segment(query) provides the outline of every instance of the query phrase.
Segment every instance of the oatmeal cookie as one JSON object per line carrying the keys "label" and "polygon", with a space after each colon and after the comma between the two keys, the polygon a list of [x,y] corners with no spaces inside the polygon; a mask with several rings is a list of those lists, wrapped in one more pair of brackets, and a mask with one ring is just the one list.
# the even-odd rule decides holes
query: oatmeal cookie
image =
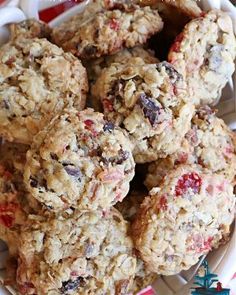
{"label": "oatmeal cookie", "polygon": [[102,216],[100,212],[75,212],[73,218],[67,218],[51,219],[47,221],[37,220],[37,216],[33,224],[22,231],[19,250],[20,255],[17,280],[19,285],[19,290],[21,294],[84,294],[94,294],[98,295],[107,294],[128,294],[132,284],[136,271],[136,258],[133,254],[133,246],[132,241],[127,235],[127,225],[118,211],[113,208],[106,216]]}
{"label": "oatmeal cookie", "polygon": [[201,16],[202,12],[201,8],[198,6],[196,1],[194,0],[174,0],[176,1],[168,0],[158,0],[158,2],[164,2],[165,5],[170,6],[177,9],[183,13],[184,14],[190,17],[197,17]]}
{"label": "oatmeal cookie", "polygon": [[[17,255],[18,247],[17,241],[19,237],[20,228],[26,221],[26,214],[29,210],[26,200],[26,193],[23,185],[23,181],[22,170],[25,160],[25,156],[26,148],[21,145],[13,145],[12,147],[10,143],[3,143],[0,147],[0,239],[4,240],[8,245],[10,254],[14,256]],[[13,158],[14,153],[16,153],[16,158]]]}
{"label": "oatmeal cookie", "polygon": [[28,19],[19,23],[15,23],[10,25],[10,31],[11,35],[10,38],[12,42],[16,39],[25,38],[29,39],[36,38],[43,38],[50,39],[51,29],[47,24],[41,21],[39,21],[35,19]]}
{"label": "oatmeal cookie", "polygon": [[183,31],[176,39],[170,50],[168,59],[184,77],[188,87],[189,95],[195,104],[210,104],[215,105],[220,97],[222,90],[233,74],[235,67],[234,61],[236,53],[236,42],[233,30],[232,22],[230,16],[226,13],[221,11],[213,10],[201,17],[193,20],[185,26]]}
{"label": "oatmeal cookie", "polygon": [[73,106],[79,110],[84,108],[87,89],[88,88],[86,71],[79,60],[71,54],[65,52],[45,39],[18,39],[1,47],[0,58],[0,136],[10,141],[20,142],[26,144],[30,144],[33,136],[47,124],[56,114],[61,112],[66,106]]}
{"label": "oatmeal cookie", "polygon": [[[162,29],[163,23],[159,15],[157,10],[154,10],[149,7],[143,7],[132,5],[128,5],[120,3],[119,5],[113,5],[107,9],[102,8],[89,16],[86,8],[84,13],[75,16],[53,29],[52,36],[53,41],[67,51],[69,51],[78,56],[85,59],[97,58],[105,55],[112,54],[124,48],[129,48],[140,44],[144,44],[150,36]],[[87,17],[83,15],[85,13]]]}
{"label": "oatmeal cookie", "polygon": [[156,8],[160,11],[164,10],[163,9],[167,10],[170,6],[172,9],[172,7],[176,9],[182,13],[190,17],[200,17],[202,13],[202,11],[200,7],[198,6],[196,1],[194,0],[147,0],[137,0],[142,6],[149,5]]}
{"label": "oatmeal cookie", "polygon": [[93,96],[92,94],[95,90],[93,88],[96,82],[100,77],[102,73],[102,70],[111,66],[111,64],[115,63],[127,65],[128,64],[132,65],[136,64],[155,63],[159,62],[157,58],[154,56],[154,52],[150,50],[147,50],[140,46],[135,47],[130,49],[124,49],[113,55],[102,57],[97,59],[93,59],[90,61],[83,61],[88,73],[88,78],[90,82],[90,96],[87,100],[87,104],[93,108],[97,111],[102,111],[102,106],[100,100]]}
{"label": "oatmeal cookie", "polygon": [[235,197],[233,191],[233,185],[221,175],[213,174],[204,170],[199,166],[180,165],[176,169],[169,172],[160,186],[155,188],[150,192],[150,196],[145,199],[140,209],[132,226],[132,233],[136,248],[139,250],[141,257],[146,263],[149,270],[164,275],[170,275],[178,273],[182,270],[186,270],[196,263],[201,256],[206,254],[213,248],[217,248],[220,244],[222,240],[226,239],[229,233],[230,225],[234,218]]}
{"label": "oatmeal cookie", "polygon": [[190,128],[190,123],[194,110],[193,106],[185,95],[186,93],[185,85],[181,75],[175,69],[172,65],[166,62],[156,64],[134,65],[125,65],[113,64],[103,72],[94,87],[93,96],[97,97],[102,102],[105,116],[114,123],[122,126],[127,130],[135,147],[133,152],[136,163],[143,163],[152,161],[172,153],[177,150],[184,136]]}
{"label": "oatmeal cookie", "polygon": [[85,65],[88,72],[88,76],[90,81],[94,82],[95,81],[99,78],[101,74],[103,69],[106,68],[110,67],[112,63],[127,64],[139,64],[137,63],[143,64],[147,63],[149,64],[158,62],[158,59],[154,56],[154,52],[150,50],[144,48],[140,46],[136,46],[136,47],[129,49],[124,49],[113,55],[111,55],[103,57],[97,59],[93,59],[90,61],[85,61]]}
{"label": "oatmeal cookie", "polygon": [[35,198],[49,209],[53,211],[59,211],[70,207],[82,209],[91,209],[96,210],[97,208],[108,209],[117,202],[122,200],[127,194],[129,189],[129,183],[133,177],[135,164],[132,155],[132,146],[124,131],[120,127],[115,127],[113,123],[104,120],[103,114],[94,112],[91,108],[78,112],[74,109],[70,109],[65,112],[56,118],[42,131],[35,136],[33,143],[27,154],[27,162],[25,168],[24,177],[27,188]]}
{"label": "oatmeal cookie", "polygon": [[222,119],[217,118],[213,110],[206,106],[198,109],[192,120],[192,124],[191,128],[187,133],[181,145],[181,148],[175,153],[164,159],[160,159],[150,164],[148,169],[148,173],[144,184],[150,189],[153,187],[158,186],[164,176],[168,174],[169,171],[179,164],[198,164],[214,173],[221,174],[231,182],[235,183],[236,169],[236,134],[228,128]]}

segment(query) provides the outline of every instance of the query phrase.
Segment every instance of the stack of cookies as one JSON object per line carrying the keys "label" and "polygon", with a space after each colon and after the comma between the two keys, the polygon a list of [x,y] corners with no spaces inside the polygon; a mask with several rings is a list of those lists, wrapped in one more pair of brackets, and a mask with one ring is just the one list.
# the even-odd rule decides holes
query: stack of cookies
{"label": "stack of cookies", "polygon": [[236,136],[217,115],[213,107],[219,100],[222,90],[234,73],[236,50],[236,42],[230,17],[224,12],[215,10],[203,13],[194,1],[118,1],[97,0],[90,3],[82,14],[77,15],[53,29],[35,20],[28,20],[11,27],[11,40],[0,49],[0,238],[8,244],[10,254],[8,283],[15,287],[19,294],[78,294],[117,295],[134,294],[154,281],[158,275],[173,275],[189,268],[203,255],[227,241],[234,217],[235,197],[234,190],[236,171]]}

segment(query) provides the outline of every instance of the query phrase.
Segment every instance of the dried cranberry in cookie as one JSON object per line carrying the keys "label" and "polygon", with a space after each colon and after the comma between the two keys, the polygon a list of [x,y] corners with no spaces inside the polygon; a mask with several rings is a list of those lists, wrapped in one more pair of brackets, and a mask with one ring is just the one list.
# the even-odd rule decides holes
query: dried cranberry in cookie
{"label": "dried cranberry in cookie", "polygon": [[31,148],[28,152],[24,175],[26,186],[33,197],[53,211],[61,211],[70,207],[82,209],[90,209],[95,210],[99,208],[107,210],[117,202],[122,200],[127,194],[129,189],[129,183],[133,178],[135,164],[132,155],[132,145],[125,132],[120,128],[105,120],[103,114],[94,112],[91,108],[79,112],[74,109],[69,109],[55,118],[51,123],[35,136]]}
{"label": "dried cranberry in cookie", "polygon": [[187,102],[186,91],[186,86],[180,74],[176,70],[172,65],[166,62],[162,62],[157,64],[132,64],[125,65],[117,64],[113,64],[108,68],[103,70],[102,74],[96,83],[93,89],[93,96],[97,97],[102,103],[105,116],[114,123],[123,127],[127,130],[135,147],[133,152],[136,163],[143,163],[153,161],[160,157],[164,157],[174,152],[178,149],[183,138],[190,128],[190,123],[194,110],[193,104]]}
{"label": "dried cranberry in cookie", "polygon": [[160,31],[163,27],[163,23],[159,15],[157,10],[154,10],[149,7],[142,7],[133,4],[129,5],[122,3],[108,6],[104,8],[104,1],[100,1],[102,6],[95,8],[92,13],[89,13],[93,6],[95,5],[99,6],[99,4],[93,3],[88,6],[83,13],[77,15],[53,29],[52,38],[56,44],[78,56],[85,59],[97,58],[106,55],[112,54],[117,52],[123,48],[131,48],[137,45],[145,43],[150,36]]}
{"label": "dried cranberry in cookie", "polygon": [[222,90],[231,77],[235,69],[235,65],[234,61],[236,54],[236,42],[231,18],[227,13],[213,9],[201,17],[193,20],[186,25],[182,33],[177,38],[170,50],[168,59],[183,76],[187,83],[187,88],[189,92],[189,96],[195,104],[200,105],[210,104],[215,105],[218,101],[221,95]]}
{"label": "dried cranberry in cookie", "polygon": [[[202,180],[198,173],[192,172],[191,173],[187,173],[182,175],[179,179],[175,188],[175,191],[176,197],[185,195],[189,193],[189,191],[191,191],[196,194],[197,193],[199,193],[202,185]],[[166,204],[165,207],[167,207]]]}
{"label": "dried cranberry in cookie", "polygon": [[217,118],[213,110],[207,106],[198,109],[195,114],[192,120],[191,129],[187,132],[179,150],[173,154],[164,159],[160,159],[150,164],[148,169],[148,173],[146,177],[145,184],[150,190],[153,187],[158,186],[164,176],[167,175],[169,170],[174,169],[175,166],[182,164],[198,164],[214,173],[221,174],[231,182],[235,182],[236,170],[236,134],[228,128],[222,119]]}
{"label": "dried cranberry in cookie", "polygon": [[[4,241],[8,244],[9,251],[11,255],[17,255],[18,250],[18,246],[16,242],[18,239],[21,226],[26,222],[27,215],[22,206],[21,198],[25,197],[21,193],[15,190],[11,192],[9,191],[4,193],[0,192],[0,239]],[[10,184],[10,180],[8,180],[8,184],[12,186],[12,182]],[[2,178],[1,171],[0,173],[0,178]],[[0,167],[1,170],[4,167]]]}
{"label": "dried cranberry in cookie", "polygon": [[141,257],[147,265],[148,269],[158,274],[167,275],[177,274],[182,270],[186,270],[196,263],[201,256],[207,254],[212,248],[217,248],[228,235],[230,226],[234,218],[235,197],[233,191],[233,185],[222,175],[213,174],[208,170],[204,170],[201,166],[195,165],[190,166],[186,165],[179,165],[165,176],[159,187],[153,188],[150,192],[150,196],[145,199],[132,225],[131,231],[136,248],[139,252]]}
{"label": "dried cranberry in cookie", "polygon": [[17,280],[19,288],[20,294],[95,294],[99,295],[104,294],[128,294],[132,289],[133,280],[136,273],[136,258],[133,253],[133,245],[132,241],[127,234],[128,227],[121,215],[117,210],[111,209],[104,218],[99,211],[81,212],[75,211],[73,216],[44,220],[34,215],[31,226],[25,227],[22,231],[20,242],[20,255]]}
{"label": "dried cranberry in cookie", "polygon": [[45,39],[38,39],[18,38],[1,47],[0,56],[0,136],[8,140],[26,144],[30,144],[34,135],[44,127],[52,118],[63,110],[67,106],[73,106],[79,110],[84,109],[88,85],[86,71],[79,60],[70,53],[66,53],[60,48]]}

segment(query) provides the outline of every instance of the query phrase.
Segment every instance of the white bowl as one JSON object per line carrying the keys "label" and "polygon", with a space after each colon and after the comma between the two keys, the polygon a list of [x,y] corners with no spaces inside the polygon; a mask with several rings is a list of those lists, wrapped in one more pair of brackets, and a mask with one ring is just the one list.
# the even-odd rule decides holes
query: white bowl
{"label": "white bowl", "polygon": [[[6,41],[8,32],[5,25],[14,22],[18,22],[24,19],[33,17],[38,18],[38,11],[41,7],[46,8],[62,2],[61,0],[47,1],[49,0],[43,0],[39,2],[39,0],[12,0],[7,2],[8,7],[2,8],[0,6],[0,44]],[[225,287],[236,272],[236,227],[234,227],[234,231],[230,240],[227,244],[212,252],[207,257],[207,259],[210,267],[213,272],[218,274],[220,280]],[[189,280],[188,272],[184,272],[184,276],[182,273],[175,276],[162,276],[155,282],[154,286],[158,295],[188,295],[193,284],[193,280]],[[218,115],[223,118],[230,127],[236,130],[236,91],[234,90],[236,86],[236,74],[234,74],[231,80],[226,87],[223,92],[221,100],[217,107],[219,111]],[[202,8],[206,10],[214,8],[221,9],[229,13],[234,23],[234,29],[236,34],[236,9],[229,0],[202,0],[198,2]],[[89,0],[86,1],[68,10],[50,22],[50,26],[55,27],[75,14],[80,13],[84,10]],[[6,255],[5,247],[0,243],[0,265],[0,271],[3,266]],[[5,289],[0,289],[0,294],[8,294]],[[0,281],[3,277],[4,273],[0,272]],[[9,289],[13,294],[14,292],[11,287]]]}

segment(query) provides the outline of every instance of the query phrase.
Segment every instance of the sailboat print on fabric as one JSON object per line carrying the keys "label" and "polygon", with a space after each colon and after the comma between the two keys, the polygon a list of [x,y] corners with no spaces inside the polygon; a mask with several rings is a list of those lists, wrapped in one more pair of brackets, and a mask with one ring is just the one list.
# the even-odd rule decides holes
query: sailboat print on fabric
{"label": "sailboat print on fabric", "polygon": [[[198,273],[195,277],[195,281],[194,284],[198,286],[199,286],[192,290],[191,294],[194,295],[215,295],[213,294],[222,295],[229,295],[230,293],[230,289],[226,289],[222,288],[222,284],[218,281],[217,276],[217,274],[215,274],[211,273],[208,264],[206,260],[204,260],[200,268],[199,269]],[[216,287],[212,287],[212,286],[215,282],[216,283]]]}

